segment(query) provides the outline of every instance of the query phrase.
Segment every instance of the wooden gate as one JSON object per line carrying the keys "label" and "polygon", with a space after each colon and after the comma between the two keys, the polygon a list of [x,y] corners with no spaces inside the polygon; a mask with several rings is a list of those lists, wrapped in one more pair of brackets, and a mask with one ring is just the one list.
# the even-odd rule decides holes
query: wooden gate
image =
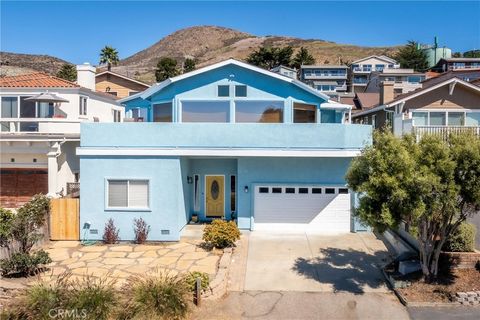
{"label": "wooden gate", "polygon": [[50,240],[79,240],[79,199],[71,198],[65,198],[61,199],[51,199],[50,226]]}

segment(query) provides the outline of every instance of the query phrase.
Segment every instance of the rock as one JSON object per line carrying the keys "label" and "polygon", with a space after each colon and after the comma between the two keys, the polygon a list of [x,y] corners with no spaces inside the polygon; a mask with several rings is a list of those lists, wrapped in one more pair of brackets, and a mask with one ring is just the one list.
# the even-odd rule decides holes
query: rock
{"label": "rock", "polygon": [[124,252],[131,252],[133,251],[133,247],[132,246],[124,245],[115,245],[113,246],[109,247],[110,251],[114,251],[119,252],[117,251]]}
{"label": "rock", "polygon": [[105,258],[103,261],[104,264],[109,265],[126,265],[131,264],[134,262],[130,259],[126,258]]}
{"label": "rock", "polygon": [[125,252],[107,252],[105,253],[104,253],[103,257],[108,258],[123,258],[128,254]]}

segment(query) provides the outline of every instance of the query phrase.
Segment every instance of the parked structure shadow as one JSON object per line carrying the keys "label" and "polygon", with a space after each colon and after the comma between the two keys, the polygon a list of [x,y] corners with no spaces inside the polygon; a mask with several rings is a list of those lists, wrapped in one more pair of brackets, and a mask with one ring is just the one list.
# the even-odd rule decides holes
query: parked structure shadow
{"label": "parked structure shadow", "polygon": [[372,254],[366,252],[350,249],[326,248],[320,250],[320,255],[311,259],[306,259],[302,257],[297,258],[292,269],[302,276],[313,279],[321,283],[333,285],[333,290],[360,294],[365,292],[365,287],[378,288],[384,284],[384,279],[380,269],[382,264],[384,264],[387,254],[385,251],[377,251]]}

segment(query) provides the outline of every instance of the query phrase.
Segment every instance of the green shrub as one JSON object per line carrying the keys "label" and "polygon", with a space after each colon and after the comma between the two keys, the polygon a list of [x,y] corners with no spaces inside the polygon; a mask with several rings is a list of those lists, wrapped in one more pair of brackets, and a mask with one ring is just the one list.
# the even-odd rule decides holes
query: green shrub
{"label": "green shrub", "polygon": [[9,244],[12,237],[12,230],[14,217],[15,217],[13,213],[9,210],[0,207],[0,247],[7,247]]}
{"label": "green shrub", "polygon": [[37,231],[45,224],[47,215],[50,209],[50,199],[43,195],[39,194],[34,196],[31,200],[19,208],[12,223],[12,236],[20,245],[20,251],[24,253],[28,253],[38,240],[39,240],[44,236]]}
{"label": "green shrub", "polygon": [[22,253],[24,252],[13,253],[10,258],[0,260],[0,271],[3,276],[26,276],[34,274],[46,265],[52,261],[49,256],[48,253],[42,250],[40,250],[33,253]]}
{"label": "green shrub", "polygon": [[190,272],[185,276],[185,280],[190,288],[191,291],[195,291],[196,281],[197,277],[201,279],[201,286],[203,291],[205,291],[209,286],[209,276],[206,272],[192,271],[194,272]]}
{"label": "green shrub", "polygon": [[444,251],[457,252],[471,252],[475,251],[475,242],[476,228],[474,224],[463,222],[459,227],[447,240],[444,245],[443,248]]}
{"label": "green shrub", "polygon": [[203,240],[209,244],[217,248],[224,248],[228,247],[233,246],[236,240],[240,239],[240,232],[235,222],[231,221],[228,222],[220,219],[214,219],[211,224],[206,226],[203,235]]}
{"label": "green shrub", "polygon": [[108,318],[117,303],[117,294],[114,287],[114,282],[105,280],[107,278],[95,278],[90,275],[86,275],[80,279],[70,282],[69,296],[67,309],[72,310],[82,310],[86,316],[81,319],[102,320]]}
{"label": "green shrub", "polygon": [[190,289],[183,277],[162,272],[158,272],[154,274],[140,277],[138,276],[130,278],[128,284],[125,294],[129,296],[128,306],[120,318],[157,319],[182,319],[186,317],[189,307],[188,301],[191,295]]}

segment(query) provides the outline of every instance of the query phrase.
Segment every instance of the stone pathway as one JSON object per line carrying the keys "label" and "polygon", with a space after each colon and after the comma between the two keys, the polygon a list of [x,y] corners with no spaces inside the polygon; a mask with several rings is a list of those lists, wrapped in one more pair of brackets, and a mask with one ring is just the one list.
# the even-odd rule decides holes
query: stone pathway
{"label": "stone pathway", "polygon": [[47,250],[53,262],[49,266],[51,270],[42,275],[45,280],[52,279],[65,272],[70,272],[73,277],[80,277],[87,274],[99,277],[115,278],[118,284],[122,284],[129,277],[133,275],[140,275],[156,269],[163,270],[169,270],[175,274],[183,272],[201,271],[209,274],[211,280],[215,275],[221,254],[219,251],[206,251],[198,246],[199,241],[187,241],[187,242],[141,245],[127,244],[82,246],[77,242],[53,242]]}

